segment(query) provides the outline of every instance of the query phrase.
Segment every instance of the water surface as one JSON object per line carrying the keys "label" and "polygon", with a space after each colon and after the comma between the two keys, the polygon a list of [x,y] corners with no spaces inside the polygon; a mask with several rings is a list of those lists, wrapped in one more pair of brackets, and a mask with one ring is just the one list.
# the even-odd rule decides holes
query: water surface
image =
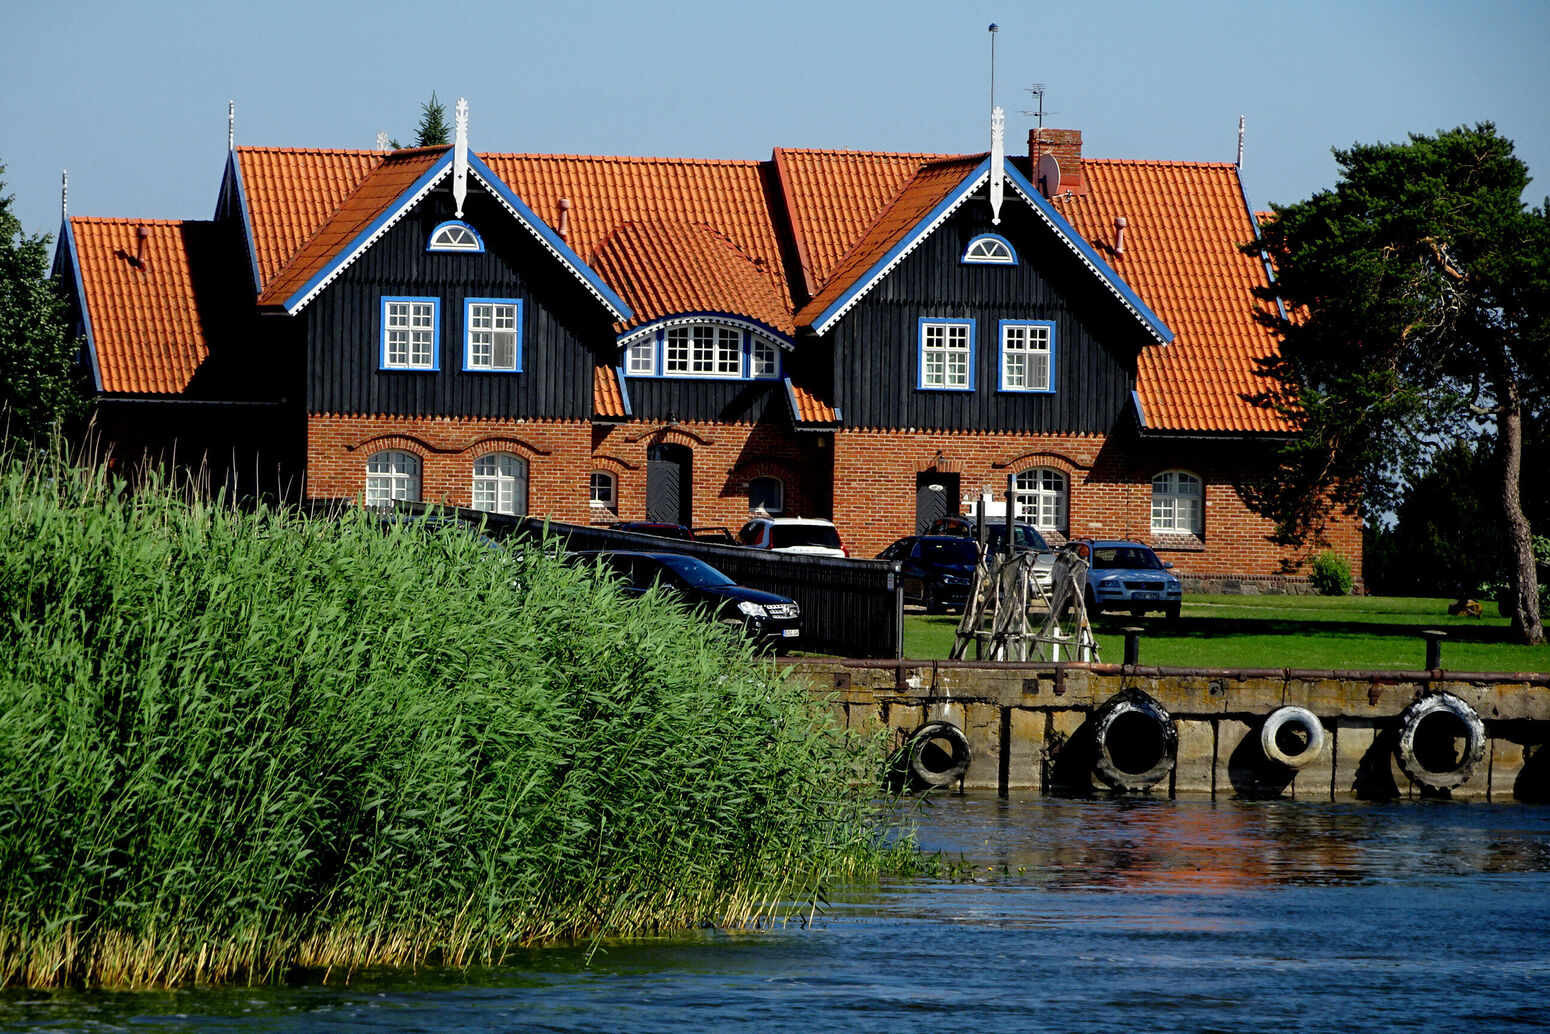
{"label": "water surface", "polygon": [[1499,1030],[1550,1029],[1550,808],[1468,803],[1329,804],[1192,800],[1072,800],[968,795],[943,798],[919,812],[920,842],[974,868],[970,881],[914,880],[836,892],[815,924],[745,932],[710,931],[601,946],[588,962],[587,945],[523,952],[503,967],[358,974],[349,985],[114,994],[11,992],[0,994],[0,1029],[280,1031],[687,1031],[739,1026],[769,1031],[1052,1030]]}

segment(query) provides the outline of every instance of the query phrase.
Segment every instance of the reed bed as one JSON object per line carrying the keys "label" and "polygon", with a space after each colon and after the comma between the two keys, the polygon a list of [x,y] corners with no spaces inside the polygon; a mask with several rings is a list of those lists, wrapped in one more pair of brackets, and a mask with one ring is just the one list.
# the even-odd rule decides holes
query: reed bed
{"label": "reed bed", "polygon": [[850,739],[817,704],[729,634],[660,599],[627,605],[611,582],[530,549],[519,555],[492,549],[473,535],[382,523],[366,512],[323,521],[280,509],[234,510],[153,482],[130,492],[99,472],[11,458],[0,470],[0,986],[147,986],[223,980],[268,981],[308,968],[344,974],[360,966],[495,963],[509,947],[562,938],[765,920],[795,901],[815,901],[826,881],[868,877],[888,862],[880,812],[871,802],[880,763],[876,745]]}

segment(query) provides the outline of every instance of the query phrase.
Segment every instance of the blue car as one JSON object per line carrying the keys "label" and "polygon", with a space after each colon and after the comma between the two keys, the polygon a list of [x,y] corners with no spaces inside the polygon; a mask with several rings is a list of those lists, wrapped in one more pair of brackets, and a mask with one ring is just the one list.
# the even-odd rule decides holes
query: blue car
{"label": "blue car", "polygon": [[906,602],[922,604],[928,613],[939,613],[948,606],[963,608],[966,603],[978,557],[978,547],[974,540],[966,537],[927,535],[901,538],[882,551],[877,559],[898,561],[901,565],[901,582]]}
{"label": "blue car", "polygon": [[1182,581],[1171,570],[1172,564],[1161,561],[1150,547],[1134,541],[1077,539],[1067,546],[1090,564],[1086,602],[1089,613],[1095,615],[1107,610],[1126,610],[1138,617],[1147,612],[1161,610],[1170,621],[1179,617],[1182,597]]}

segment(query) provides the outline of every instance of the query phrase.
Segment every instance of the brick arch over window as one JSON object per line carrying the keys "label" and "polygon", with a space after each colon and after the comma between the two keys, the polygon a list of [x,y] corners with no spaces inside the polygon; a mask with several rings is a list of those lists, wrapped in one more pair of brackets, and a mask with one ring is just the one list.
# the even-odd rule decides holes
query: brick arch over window
{"label": "brick arch over window", "polygon": [[1020,472],[1032,467],[1048,467],[1061,470],[1068,475],[1084,474],[1092,470],[1093,462],[1086,462],[1069,454],[1050,450],[1028,450],[1014,454],[1010,453],[994,460],[992,466],[998,469],[1008,469],[1014,472]]}
{"label": "brick arch over window", "polygon": [[368,437],[353,445],[346,446],[347,450],[352,452],[363,451],[370,453],[386,450],[401,450],[413,453],[422,459],[429,455],[446,451],[437,448],[427,441],[416,436],[400,433],[392,433]]}

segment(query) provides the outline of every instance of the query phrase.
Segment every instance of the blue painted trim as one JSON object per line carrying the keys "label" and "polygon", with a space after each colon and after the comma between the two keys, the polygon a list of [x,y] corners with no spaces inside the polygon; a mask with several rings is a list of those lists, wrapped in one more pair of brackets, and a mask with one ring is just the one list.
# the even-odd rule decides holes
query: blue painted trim
{"label": "blue painted trim", "polygon": [[[629,349],[642,343],[649,334],[653,347],[653,373],[626,373],[630,378],[646,380],[746,382],[756,383],[780,380],[784,375],[784,351],[794,348],[794,343],[785,335],[770,329],[760,321],[729,314],[708,312],[678,314],[635,328],[620,337],[620,347],[627,360],[620,370],[628,370],[627,354]],[[700,324],[709,324],[740,332],[741,373],[738,377],[683,373],[667,373],[665,365],[665,336],[667,331],[677,326],[691,327]],[[754,331],[773,340],[776,346],[777,366],[775,375],[752,377],[752,339]],[[705,317],[699,321],[693,317]]]}
{"label": "blue painted trim", "polygon": [[336,250],[330,261],[295,292],[284,301],[283,308],[291,314],[318,286],[331,278],[340,267],[353,258],[378,231],[399,217],[409,199],[416,197],[422,190],[441,176],[450,165],[450,155],[434,164],[397,198],[392,205],[385,209],[344,247]]}
{"label": "blue painted trim", "polygon": [[[1013,267],[1019,265],[1020,261],[1017,250],[1006,237],[994,233],[982,233],[969,240],[959,261],[963,264],[969,264]],[[969,253],[977,243],[986,239],[998,242],[1006,247],[1011,257],[1009,261],[996,261],[969,257]]]}
{"label": "blue painted trim", "polygon": [[1128,286],[1099,254],[1032,185],[1009,161],[1006,166],[1006,175],[1026,198],[1082,256],[1094,266],[1110,287],[1135,309],[1155,336],[1165,344],[1173,342],[1175,335],[1138,295]]}
{"label": "blue painted trim", "polygon": [[1147,428],[1148,424],[1144,410],[1138,391],[1132,389],[1131,398],[1139,425],[1143,430]]}
{"label": "blue painted trim", "polygon": [[[495,192],[516,211],[529,230],[537,235],[569,265],[573,271],[600,295],[618,321],[633,319],[633,312],[618,294],[610,287],[570,248],[566,242],[541,219],[476,155],[470,152],[467,157],[470,170],[476,173],[489,189]],[[452,160],[450,151],[438,168]]]}
{"label": "blue painted trim", "polygon": [[261,293],[263,287],[257,257],[255,237],[239,162],[235,151],[230,151],[228,159],[228,167],[233,183],[243,228],[248,260],[255,294]]}
{"label": "blue painted trim", "polygon": [[[463,309],[463,324],[462,371],[479,374],[523,373],[524,344],[523,300],[515,298],[491,298],[465,297]],[[515,305],[515,329],[516,333],[515,368],[471,367],[470,362],[471,338],[471,319],[470,308],[475,304]]]}
{"label": "blue painted trim", "polygon": [[[974,318],[943,317],[939,316],[924,316],[917,319],[917,367],[916,390],[936,392],[966,392],[971,393],[975,391],[976,358],[976,327]],[[968,332],[967,384],[963,386],[928,386],[923,383],[924,367],[924,329],[927,324],[938,325],[967,325]]]}
{"label": "blue painted trim", "polygon": [[623,369],[622,367],[614,367],[625,413],[627,417],[633,418],[633,405],[628,390]]}
{"label": "blue painted trim", "polygon": [[734,329],[745,330],[752,329],[774,340],[783,350],[794,351],[797,344],[792,337],[773,328],[761,321],[741,314],[721,311],[702,310],[676,313],[637,326],[618,336],[618,343],[621,348],[650,333],[659,335],[666,326],[697,322],[718,323]]}
{"label": "blue painted trim", "polygon": [[[382,296],[379,302],[379,371],[399,373],[435,372],[440,370],[441,333],[441,300],[433,296]],[[392,302],[429,303],[433,306],[431,365],[427,367],[411,366],[388,366],[387,361],[387,305]]]}
{"label": "blue painted trim", "polygon": [[[1003,319],[998,321],[997,345],[998,349],[998,390],[1005,393],[1018,394],[1036,394],[1051,395],[1056,393],[1057,355],[1057,331],[1055,322],[1046,320],[1027,320]],[[1048,328],[1048,386],[1042,389],[1025,387],[1021,388],[1008,388],[1005,382],[1005,338],[1004,329],[1008,326],[1038,326]]]}
{"label": "blue painted trim", "polygon": [[[462,220],[453,219],[444,221],[434,226],[427,239],[426,251],[442,253],[462,253],[473,254],[484,253],[486,249],[481,235],[469,224]],[[473,248],[444,246],[440,247],[434,246],[433,242],[440,231],[449,226],[460,227],[467,230],[473,236],[477,246]]]}
{"label": "blue painted trim", "polygon": [[103,391],[103,385],[91,317],[78,258],[78,252],[71,223],[65,218],[61,230],[61,238],[67,250],[69,265],[72,271],[79,306],[81,313],[87,353],[90,363],[94,389],[99,393]]}
{"label": "blue painted trim", "polygon": [[914,227],[879,259],[840,296],[812,321],[811,326],[818,333],[839,312],[843,311],[860,295],[869,290],[875,280],[901,254],[916,244],[926,227],[932,225],[938,218],[961,202],[963,195],[976,186],[979,178],[987,174],[990,161],[988,157],[936,206],[918,221]]}
{"label": "blue painted trim", "polygon": [[[1240,167],[1234,167],[1241,197],[1251,226],[1254,232],[1256,241],[1262,240],[1257,217],[1249,200]],[[1276,279],[1273,265],[1265,249],[1261,245],[1260,256],[1266,272],[1268,284],[1274,285]],[[1279,316],[1283,321],[1287,319],[1287,312],[1281,299],[1276,296],[1275,301]]]}

